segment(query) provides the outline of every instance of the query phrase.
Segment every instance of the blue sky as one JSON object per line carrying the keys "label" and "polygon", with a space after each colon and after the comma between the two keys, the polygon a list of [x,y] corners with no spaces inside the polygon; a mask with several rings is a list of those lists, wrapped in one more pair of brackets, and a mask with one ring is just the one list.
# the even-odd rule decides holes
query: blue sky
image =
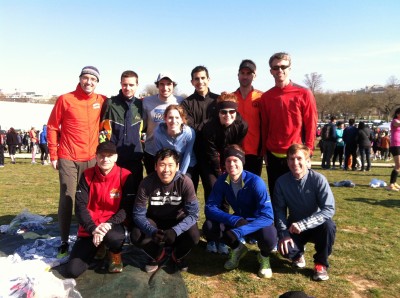
{"label": "blue sky", "polygon": [[315,72],[322,74],[324,80],[323,89],[335,91],[358,89],[373,84],[386,84],[389,77],[393,75],[400,79],[400,16],[400,0],[376,1],[367,0],[359,1],[344,0],[326,1],[319,0],[258,1],[214,0],[192,1],[188,0],[152,1],[73,1],[36,1],[30,0],[12,1],[0,0],[0,89],[8,93],[16,89],[20,91],[35,91],[42,94],[59,94],[69,92],[75,88],[81,68],[86,65],[93,65],[99,68],[102,77],[96,91],[110,96],[118,92],[120,74],[125,70],[132,69],[139,73],[139,92],[145,85],[153,83],[160,71],[174,74],[180,93],[192,94],[193,88],[190,83],[190,72],[197,65],[205,65],[209,70],[211,79],[210,88],[217,93],[234,90],[238,87],[237,76],[238,66],[242,59],[253,59],[257,65],[257,77],[254,83],[255,87],[263,91],[272,87],[273,81],[269,72],[268,59],[274,52],[287,51],[292,55],[292,80],[303,85],[304,74]]}

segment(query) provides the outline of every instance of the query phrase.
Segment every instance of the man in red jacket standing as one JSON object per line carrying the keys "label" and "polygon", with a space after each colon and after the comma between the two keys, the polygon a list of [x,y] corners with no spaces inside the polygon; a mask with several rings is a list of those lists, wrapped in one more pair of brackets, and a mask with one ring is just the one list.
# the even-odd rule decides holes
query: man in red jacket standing
{"label": "man in red jacket standing", "polygon": [[283,174],[289,171],[286,156],[287,149],[294,143],[301,144],[305,144],[312,152],[316,135],[316,128],[318,119],[315,98],[310,90],[294,83],[290,80],[291,62],[291,56],[287,53],[281,52],[273,54],[269,60],[270,72],[275,81],[275,86],[263,94],[260,101],[261,122],[262,148],[265,155],[265,159],[268,177],[268,185],[272,203],[274,207],[274,189],[275,181]]}
{"label": "man in red jacket standing", "polygon": [[97,68],[92,66],[87,66],[83,68],[79,77],[79,82],[75,91],[60,96],[57,100],[48,121],[48,130],[47,137],[51,163],[54,169],[59,170],[60,190],[60,197],[58,211],[58,218],[60,227],[62,244],[59,248],[58,257],[65,257],[68,253],[68,240],[72,216],[73,200],[75,196],[77,184],[84,170],[95,165],[95,154],[98,143],[99,125],[101,108],[106,97],[105,96],[94,93],[96,87],[98,83],[100,74]]}

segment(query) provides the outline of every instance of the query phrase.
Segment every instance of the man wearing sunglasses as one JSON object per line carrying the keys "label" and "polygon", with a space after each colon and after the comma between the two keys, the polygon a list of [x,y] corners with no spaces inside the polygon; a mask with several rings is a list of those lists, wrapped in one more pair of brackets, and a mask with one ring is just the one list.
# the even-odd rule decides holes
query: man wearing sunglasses
{"label": "man wearing sunglasses", "polygon": [[294,83],[290,80],[291,64],[291,58],[288,53],[280,52],[272,55],[269,60],[270,72],[275,81],[275,86],[263,94],[260,101],[262,140],[262,149],[265,159],[268,178],[269,189],[274,207],[274,189],[275,181],[283,174],[289,171],[286,159],[286,153],[288,148],[294,143],[305,144],[312,152],[316,135],[316,130],[318,117],[315,98],[310,90]]}

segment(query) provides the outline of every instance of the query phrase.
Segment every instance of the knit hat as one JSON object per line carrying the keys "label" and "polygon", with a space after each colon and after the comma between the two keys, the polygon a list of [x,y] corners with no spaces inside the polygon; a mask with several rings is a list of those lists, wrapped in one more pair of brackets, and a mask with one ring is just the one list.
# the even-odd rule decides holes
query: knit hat
{"label": "knit hat", "polygon": [[233,156],[238,158],[239,159],[240,159],[244,166],[245,162],[245,155],[242,151],[238,150],[235,148],[231,146],[227,146],[229,147],[225,148],[224,153],[225,160],[229,157]]}
{"label": "knit hat", "polygon": [[99,82],[99,80],[100,74],[97,68],[93,66],[85,66],[82,70],[80,76],[84,75],[85,74],[89,74],[95,76]]}
{"label": "knit hat", "polygon": [[107,153],[113,154],[117,154],[117,150],[115,144],[111,143],[113,142],[106,141],[99,144],[96,149],[96,154]]}

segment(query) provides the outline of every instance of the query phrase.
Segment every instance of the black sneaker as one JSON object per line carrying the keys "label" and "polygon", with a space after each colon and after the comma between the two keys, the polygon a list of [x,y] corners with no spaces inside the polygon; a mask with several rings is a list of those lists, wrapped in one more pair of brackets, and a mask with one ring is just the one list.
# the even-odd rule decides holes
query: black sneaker
{"label": "black sneaker", "polygon": [[188,265],[187,261],[183,258],[177,259],[175,256],[175,252],[172,253],[172,258],[177,267],[179,271],[183,272],[187,272],[188,270]]}
{"label": "black sneaker", "polygon": [[67,256],[69,252],[68,253],[69,246],[68,242],[64,242],[64,240],[58,248],[58,251],[57,258],[61,259],[62,258]]}

